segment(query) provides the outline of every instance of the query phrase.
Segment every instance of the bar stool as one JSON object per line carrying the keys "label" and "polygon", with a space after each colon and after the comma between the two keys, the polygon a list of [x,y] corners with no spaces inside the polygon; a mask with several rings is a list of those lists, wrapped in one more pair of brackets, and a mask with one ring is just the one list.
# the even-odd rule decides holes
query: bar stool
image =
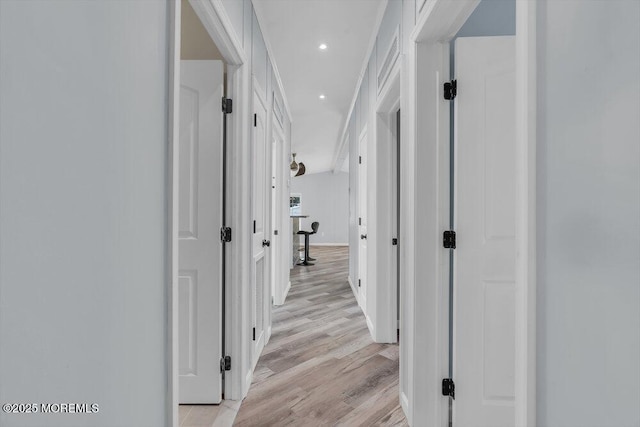
{"label": "bar stool", "polygon": [[[312,223],[312,235],[317,233],[319,226],[319,222],[316,222]],[[310,256],[310,253],[308,257],[304,256],[310,261],[315,261],[316,259]],[[310,252],[310,247],[309,250]]]}
{"label": "bar stool", "polygon": [[304,260],[296,265],[302,265],[306,266],[315,264],[308,262],[311,260],[316,260],[309,257],[309,235],[316,234],[319,227],[319,222],[313,222],[311,225],[312,231],[305,231],[301,230],[296,233],[299,235],[305,235],[305,251]]}

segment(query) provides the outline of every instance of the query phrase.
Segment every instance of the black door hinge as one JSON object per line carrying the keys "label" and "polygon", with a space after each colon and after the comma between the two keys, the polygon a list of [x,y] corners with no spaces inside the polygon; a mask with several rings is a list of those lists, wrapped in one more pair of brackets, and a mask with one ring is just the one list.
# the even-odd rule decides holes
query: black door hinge
{"label": "black door hinge", "polygon": [[359,164],[363,163],[362,162],[362,158],[363,157],[359,156],[358,161]]}
{"label": "black door hinge", "polygon": [[254,326],[253,331],[253,338],[252,338],[254,342],[256,339],[256,329]]}
{"label": "black door hinge", "polygon": [[232,229],[229,227],[222,227],[220,231],[220,238],[222,242],[231,242],[232,240]]}
{"label": "black door hinge", "polygon": [[455,399],[455,386],[454,381],[450,378],[446,378],[442,380],[442,395],[445,396],[449,396],[453,399]]}
{"label": "black door hinge", "polygon": [[456,247],[456,235],[455,231],[449,230],[443,232],[443,244],[444,248],[451,249],[455,249]]}
{"label": "black door hinge", "polygon": [[232,107],[232,99],[230,99],[223,97],[222,100],[222,110],[224,114],[228,114],[232,113],[233,108]]}
{"label": "black door hinge", "polygon": [[398,244],[398,239],[396,238],[392,238],[392,245],[397,246]]}
{"label": "black door hinge", "polygon": [[358,279],[358,287],[361,287],[361,279]]}
{"label": "black door hinge", "polygon": [[256,231],[256,220],[253,220],[253,232],[255,235]]}
{"label": "black door hinge", "polygon": [[257,114],[254,113],[254,127],[258,126],[257,125]]}
{"label": "black door hinge", "polygon": [[230,356],[226,356],[220,359],[220,369],[221,373],[225,371],[230,371],[231,369],[231,358]]}
{"label": "black door hinge", "polygon": [[358,222],[360,226],[361,224],[361,219],[363,218],[359,217]]}
{"label": "black door hinge", "polygon": [[278,236],[276,235],[278,235],[278,230],[274,230],[274,235]]}
{"label": "black door hinge", "polygon": [[452,80],[452,81],[444,83],[444,99],[447,100],[453,100],[457,95],[457,80]]}

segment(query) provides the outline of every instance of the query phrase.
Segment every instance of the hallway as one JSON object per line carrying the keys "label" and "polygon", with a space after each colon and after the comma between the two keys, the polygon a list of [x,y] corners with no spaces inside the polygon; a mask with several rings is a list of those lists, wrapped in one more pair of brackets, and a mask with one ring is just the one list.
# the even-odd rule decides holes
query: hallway
{"label": "hallway", "polygon": [[241,406],[234,426],[326,425],[371,426],[375,425],[394,426],[407,426],[398,398],[398,344],[377,344],[372,341],[363,315],[347,282],[348,264],[348,247],[313,247],[312,254],[317,260],[314,267],[295,267],[291,273],[292,286],[285,304],[273,309],[273,333],[257,365],[251,387]]}

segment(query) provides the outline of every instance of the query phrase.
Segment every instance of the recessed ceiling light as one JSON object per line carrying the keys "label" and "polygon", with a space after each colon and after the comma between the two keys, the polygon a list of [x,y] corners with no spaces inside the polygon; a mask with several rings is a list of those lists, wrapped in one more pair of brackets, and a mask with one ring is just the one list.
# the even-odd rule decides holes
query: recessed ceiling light
{"label": "recessed ceiling light", "polygon": [[327,49],[327,45],[323,43],[319,45],[319,49],[322,50],[323,50]]}
{"label": "recessed ceiling light", "polygon": [[326,98],[324,94],[322,94],[318,97],[321,99],[325,99]]}

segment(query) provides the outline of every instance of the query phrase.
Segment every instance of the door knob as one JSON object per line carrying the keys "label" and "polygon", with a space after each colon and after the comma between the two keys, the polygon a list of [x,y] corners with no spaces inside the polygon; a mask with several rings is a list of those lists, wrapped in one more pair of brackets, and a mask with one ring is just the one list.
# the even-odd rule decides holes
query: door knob
{"label": "door knob", "polygon": [[362,239],[367,239],[367,235],[365,234],[364,234],[359,237]]}
{"label": "door knob", "polygon": [[268,246],[266,247],[270,247],[270,240],[263,240],[262,245],[263,247]]}

